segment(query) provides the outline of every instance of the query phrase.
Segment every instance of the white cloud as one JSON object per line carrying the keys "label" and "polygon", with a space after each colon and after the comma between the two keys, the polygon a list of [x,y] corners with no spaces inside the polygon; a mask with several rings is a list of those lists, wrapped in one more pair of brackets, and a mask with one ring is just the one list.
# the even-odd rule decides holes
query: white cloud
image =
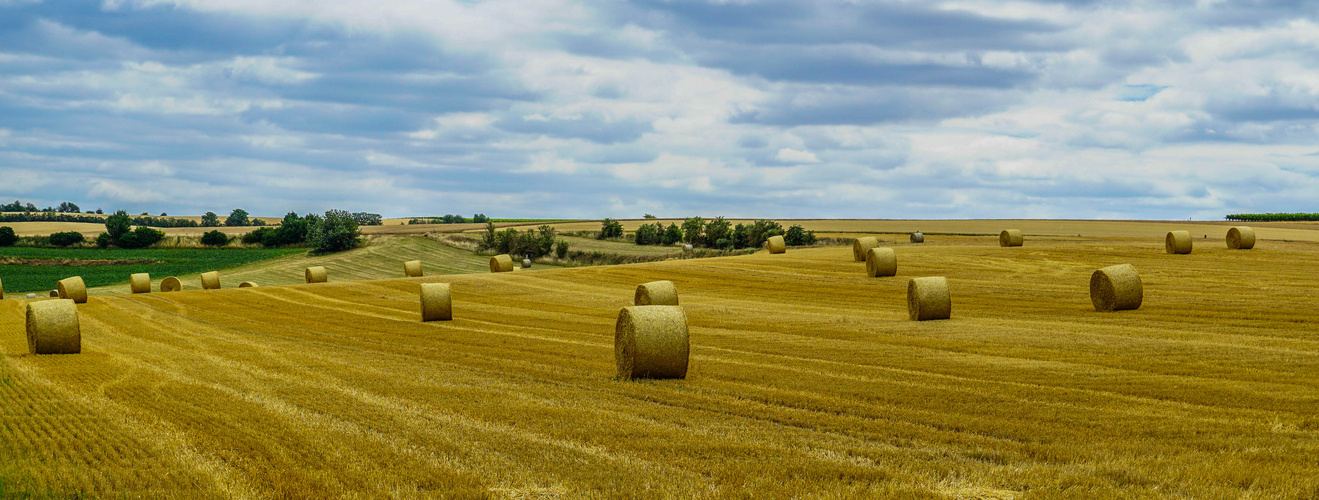
{"label": "white cloud", "polygon": [[819,159],[815,154],[808,151],[800,151],[785,147],[778,150],[775,156],[778,160],[789,163],[820,163]]}

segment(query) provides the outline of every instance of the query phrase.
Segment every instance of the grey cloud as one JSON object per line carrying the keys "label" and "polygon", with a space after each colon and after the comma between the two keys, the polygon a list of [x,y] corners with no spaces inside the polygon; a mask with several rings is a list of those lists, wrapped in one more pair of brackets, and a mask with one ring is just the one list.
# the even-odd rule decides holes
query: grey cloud
{"label": "grey cloud", "polygon": [[618,120],[609,120],[597,115],[586,115],[576,119],[556,119],[530,120],[522,117],[512,116],[500,120],[494,125],[505,131],[528,134],[538,134],[561,138],[581,139],[604,144],[635,142],[644,134],[654,130],[651,123],[632,119]]}
{"label": "grey cloud", "polygon": [[761,103],[756,110],[743,112],[732,118],[731,123],[751,123],[784,126],[813,125],[869,125],[898,122],[935,120],[956,117],[968,117],[999,110],[1021,99],[1020,95],[999,92],[947,89],[923,89],[875,87],[865,88],[844,87],[804,88],[793,87],[780,93],[767,102]]}

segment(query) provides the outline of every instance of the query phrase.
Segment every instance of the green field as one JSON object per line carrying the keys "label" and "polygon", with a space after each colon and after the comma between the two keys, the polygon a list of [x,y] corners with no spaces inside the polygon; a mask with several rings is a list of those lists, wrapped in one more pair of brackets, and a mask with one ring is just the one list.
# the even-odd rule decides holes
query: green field
{"label": "green field", "polygon": [[154,260],[160,263],[139,264],[31,266],[27,265],[0,265],[0,278],[6,291],[12,293],[53,290],[58,280],[72,276],[81,276],[88,288],[127,282],[130,274],[144,272],[160,277],[193,274],[218,269],[235,267],[278,257],[305,253],[307,249],[223,249],[217,250],[195,249],[73,249],[18,247],[0,248],[0,258],[11,257],[26,259],[121,260]]}

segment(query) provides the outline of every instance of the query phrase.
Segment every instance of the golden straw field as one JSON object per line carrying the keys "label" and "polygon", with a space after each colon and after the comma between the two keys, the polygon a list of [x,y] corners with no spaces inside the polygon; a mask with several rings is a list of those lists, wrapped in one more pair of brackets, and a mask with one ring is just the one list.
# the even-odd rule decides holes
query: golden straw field
{"label": "golden straw field", "polygon": [[[232,289],[252,275],[222,270],[223,290],[127,295],[99,294],[80,306],[82,354],[26,355],[23,300],[0,300],[0,496],[232,498],[922,498],[941,499],[1202,498],[1319,499],[1319,231],[1285,228],[1286,239],[1261,228],[1254,250],[1228,251],[1222,225],[1199,224],[1191,255],[1165,255],[1163,234],[1147,224],[1187,230],[1184,223],[1134,223],[1128,237],[1117,222],[1055,234],[1023,225],[1024,247],[999,248],[1000,221],[980,222],[952,232],[989,236],[937,235],[940,222],[920,221],[927,244],[896,243],[897,277],[869,278],[849,245],[606,267],[560,268],[541,266],[520,273],[439,275],[440,255],[410,257],[428,246],[371,258],[373,263],[425,259],[427,277],[349,281],[375,271],[337,272],[352,262],[288,263],[291,281],[300,280],[303,265],[326,265],[330,283]],[[630,305],[638,283],[672,280],[690,323],[691,355],[686,380],[614,381],[614,327],[620,308]],[[1093,270],[1125,262],[1136,266],[1144,283],[1144,303],[1137,310],[1094,313],[1088,287]],[[907,320],[907,280],[946,275],[952,299],[951,320],[916,322]],[[453,321],[419,322],[419,283],[451,283]],[[838,221],[817,228],[840,233],[898,233],[884,222]]]}

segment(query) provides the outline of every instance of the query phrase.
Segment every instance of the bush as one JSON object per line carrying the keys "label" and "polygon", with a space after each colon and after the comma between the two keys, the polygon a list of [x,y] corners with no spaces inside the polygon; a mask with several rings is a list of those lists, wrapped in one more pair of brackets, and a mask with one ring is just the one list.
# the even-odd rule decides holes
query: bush
{"label": "bush", "polygon": [[661,238],[660,234],[654,225],[647,224],[643,224],[636,230],[634,240],[637,245],[649,245],[658,243]]}
{"label": "bush", "polygon": [[83,234],[78,232],[70,231],[68,232],[60,232],[54,233],[49,236],[49,243],[55,246],[64,247],[84,242],[85,238]]}
{"label": "bush", "polygon": [[104,249],[109,247],[114,244],[114,240],[108,233],[104,232],[99,234],[95,240],[95,244],[100,248]]}
{"label": "bush", "polygon": [[675,224],[671,223],[668,228],[664,230],[662,237],[662,243],[665,245],[672,245],[681,241],[683,236],[681,229]]}
{"label": "bush", "polygon": [[311,225],[308,235],[308,241],[316,252],[324,253],[348,250],[357,247],[360,231],[357,223],[348,212],[340,210],[328,210],[323,218]]}
{"label": "bush", "polygon": [[241,242],[245,244],[261,244],[265,246],[274,246],[271,241],[275,239],[276,228],[263,227],[245,234],[241,238]]}
{"label": "bush", "polygon": [[816,243],[817,239],[813,231],[805,231],[803,227],[799,225],[790,226],[784,235],[785,244],[791,246],[798,246],[811,245]]}
{"label": "bush", "polygon": [[139,226],[134,230],[125,234],[116,240],[116,245],[126,249],[143,248],[155,244],[164,238],[164,232],[144,226]]}
{"label": "bush", "polygon": [[11,246],[18,241],[18,237],[12,227],[6,226],[0,228],[0,247],[6,247]]}
{"label": "bush", "polygon": [[116,242],[124,235],[131,231],[133,223],[132,219],[124,210],[120,210],[105,219],[106,232],[107,232],[111,241]]}
{"label": "bush", "polygon": [[236,207],[225,220],[225,225],[230,227],[241,226],[250,226],[249,214],[244,210]]}
{"label": "bush", "polygon": [[204,245],[216,247],[227,245],[230,239],[227,235],[217,230],[213,230],[203,234],[200,241]]}
{"label": "bush", "polygon": [[772,236],[785,234],[781,225],[774,221],[761,219],[756,221],[746,228],[746,247],[755,248],[761,247],[766,240]]}
{"label": "bush", "polygon": [[622,224],[609,218],[605,218],[602,222],[602,227],[598,239],[622,238],[624,232]]}
{"label": "bush", "polygon": [[717,243],[722,240],[727,240],[732,238],[732,230],[731,225],[724,217],[720,216],[708,223],[704,230],[704,239],[707,246],[718,248],[723,248],[727,246]]}
{"label": "bush", "polygon": [[681,228],[684,235],[683,239],[686,243],[695,244],[701,243],[702,238],[706,223],[701,217],[693,217],[685,219]]}
{"label": "bush", "polygon": [[560,240],[556,243],[555,250],[555,255],[560,259],[565,258],[568,252],[569,248],[569,243],[566,241]]}

